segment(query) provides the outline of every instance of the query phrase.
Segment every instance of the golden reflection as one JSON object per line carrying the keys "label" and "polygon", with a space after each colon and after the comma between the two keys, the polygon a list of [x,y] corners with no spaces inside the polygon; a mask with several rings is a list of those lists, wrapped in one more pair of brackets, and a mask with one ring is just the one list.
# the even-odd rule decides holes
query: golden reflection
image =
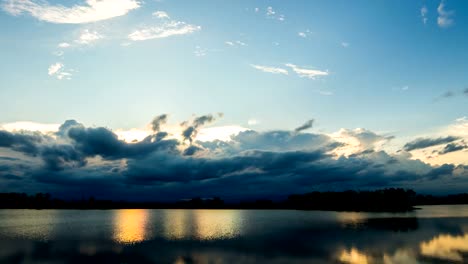
{"label": "golden reflection", "polygon": [[427,242],[423,242],[420,244],[421,254],[432,257],[454,261],[462,262],[463,258],[460,252],[468,252],[468,234],[461,236],[455,236],[444,234],[445,235],[440,235]]}
{"label": "golden reflection", "polygon": [[186,210],[166,210],[164,217],[164,237],[170,240],[177,240],[184,239],[188,238],[188,230],[189,226],[187,226],[188,218],[189,220],[189,215],[190,211]]}
{"label": "golden reflection", "polygon": [[365,222],[366,218],[362,213],[358,212],[340,212],[336,215],[338,220],[343,226],[353,228],[357,228]]}
{"label": "golden reflection", "polygon": [[117,210],[114,216],[114,240],[120,243],[136,243],[145,240],[146,236],[146,229],[148,221],[148,211],[144,209],[127,209],[123,210]]}
{"label": "golden reflection", "polygon": [[364,254],[365,253],[360,252],[355,248],[350,249],[352,250],[343,250],[339,256],[339,261],[344,262],[342,263],[357,264],[365,264],[370,263],[369,257]]}
{"label": "golden reflection", "polygon": [[210,240],[232,238],[240,234],[240,211],[236,210],[194,210],[195,230],[195,235],[197,239],[204,240]]}

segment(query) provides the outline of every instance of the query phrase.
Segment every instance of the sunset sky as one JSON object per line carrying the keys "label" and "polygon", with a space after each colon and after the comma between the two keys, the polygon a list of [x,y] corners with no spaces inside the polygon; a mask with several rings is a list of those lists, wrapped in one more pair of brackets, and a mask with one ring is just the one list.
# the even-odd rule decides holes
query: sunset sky
{"label": "sunset sky", "polygon": [[387,187],[404,187],[427,193],[450,193],[466,191],[468,184],[468,5],[463,1],[279,1],[86,0],[72,1],[0,0],[0,106],[0,188],[4,191],[36,192],[46,191],[65,197],[92,195],[103,198],[150,199],[177,199],[216,195],[227,199],[270,198],[315,190],[368,189]]}

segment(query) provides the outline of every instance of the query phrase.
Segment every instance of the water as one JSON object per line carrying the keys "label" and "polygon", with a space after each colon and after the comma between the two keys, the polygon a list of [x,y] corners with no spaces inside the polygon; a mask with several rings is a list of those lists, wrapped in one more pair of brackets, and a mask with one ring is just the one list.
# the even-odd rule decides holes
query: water
{"label": "water", "polygon": [[92,210],[88,211],[72,210],[0,210],[0,263],[211,263],[419,263],[468,263],[468,206],[427,206],[414,212],[400,214],[380,213],[359,213],[281,210],[272,211],[264,210]]}

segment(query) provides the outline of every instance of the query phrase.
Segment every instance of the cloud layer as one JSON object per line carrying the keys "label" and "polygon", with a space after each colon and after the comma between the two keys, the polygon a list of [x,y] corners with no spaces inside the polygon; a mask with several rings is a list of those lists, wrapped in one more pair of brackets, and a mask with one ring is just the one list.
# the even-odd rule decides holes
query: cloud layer
{"label": "cloud layer", "polygon": [[[169,116],[163,115],[155,117],[150,125],[153,132],[140,141],[130,143],[119,139],[116,133],[104,127],[87,127],[74,120],[65,121],[56,132],[45,133],[26,131],[11,132],[0,129],[0,185],[4,191],[47,191],[72,196],[84,192],[102,197],[124,197],[128,199],[177,199],[204,196],[220,195],[227,199],[272,198],[299,192],[305,192],[317,189],[328,190],[375,188],[398,186],[433,191],[444,185],[457,184],[460,188],[468,185],[468,166],[448,164],[432,166],[421,161],[410,159],[410,153],[391,154],[378,149],[380,142],[389,141],[391,137],[380,135],[368,130],[344,130],[333,136],[325,134],[302,132],[312,126],[312,119],[293,131],[279,130],[262,132],[246,130],[232,136],[229,141],[214,140],[210,141],[196,141],[196,135],[201,128],[213,122],[223,114],[199,116],[180,124],[180,135],[163,131]],[[459,145],[445,147],[443,151],[464,151]],[[406,149],[422,146],[420,141],[407,143]],[[343,148],[350,148],[344,155]],[[438,141],[451,142],[447,138]]]}
{"label": "cloud layer", "polygon": [[49,3],[44,1],[26,0],[6,0],[2,6],[4,10],[13,15],[18,15],[26,13],[39,20],[52,23],[67,24],[77,24],[88,23],[105,20],[116,17],[122,16],[126,14],[130,11],[140,7],[140,2],[133,0],[86,0],[82,5],[75,5],[71,7],[67,7],[62,5],[52,5]]}

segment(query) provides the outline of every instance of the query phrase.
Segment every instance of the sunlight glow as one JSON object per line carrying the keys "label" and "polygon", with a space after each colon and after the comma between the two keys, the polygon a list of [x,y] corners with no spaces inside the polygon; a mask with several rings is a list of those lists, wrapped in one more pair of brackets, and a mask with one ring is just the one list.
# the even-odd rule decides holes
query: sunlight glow
{"label": "sunlight glow", "polygon": [[454,236],[447,234],[443,234],[445,235],[440,235],[427,242],[422,242],[420,246],[421,250],[421,254],[426,256],[455,261],[461,262],[463,259],[461,252],[468,252],[468,234],[461,236]]}
{"label": "sunlight glow", "polygon": [[147,238],[146,230],[149,219],[148,210],[142,209],[125,209],[123,210],[116,210],[114,217],[114,240],[119,243],[130,244],[137,243],[143,241]]}

